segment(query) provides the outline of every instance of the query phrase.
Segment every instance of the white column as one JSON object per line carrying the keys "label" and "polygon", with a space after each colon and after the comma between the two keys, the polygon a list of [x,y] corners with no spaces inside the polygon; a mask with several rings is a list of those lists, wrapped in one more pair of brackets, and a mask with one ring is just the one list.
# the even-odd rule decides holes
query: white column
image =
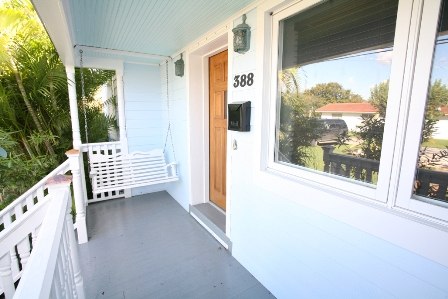
{"label": "white column", "polygon": [[[72,201],[70,196],[67,205],[65,218],[66,222],[66,226],[68,234],[68,244],[67,244],[70,255],[71,262],[75,285],[77,298],[81,299],[85,299],[85,293],[82,274],[81,271],[79,259],[78,250],[74,233],[74,228],[72,220],[71,211]],[[63,190],[68,190],[70,195],[70,190],[69,189],[71,181],[70,176],[58,175],[47,182],[48,189],[50,195],[53,193],[59,193]],[[75,176],[72,169],[72,173],[73,185]],[[79,225],[78,227],[78,239],[79,237]],[[73,152],[73,158],[75,153]]]}
{"label": "white column", "polygon": [[73,147],[76,149],[80,149],[81,143],[81,139],[79,122],[78,111],[77,98],[76,89],[75,72],[75,68],[72,66],[66,66],[66,70],[68,85],[68,92],[69,98],[70,110],[72,129]]}
{"label": "white column", "polygon": [[[128,148],[127,135],[126,124],[125,105],[124,94],[123,73],[123,69],[116,69],[117,85],[117,101],[118,107],[119,127],[119,131],[121,147],[122,154],[126,154],[129,152]],[[131,189],[125,189],[124,192],[125,198],[131,197]]]}
{"label": "white column", "polygon": [[78,239],[79,244],[87,243],[88,239],[86,221],[85,203],[81,177],[80,164],[80,151],[73,149],[72,150],[65,152],[70,162],[70,169],[72,173],[73,179],[73,188],[75,204],[76,212],[76,219]]}
{"label": "white column", "polygon": [[[71,121],[72,127],[73,149],[81,150],[82,143],[81,138],[79,122],[78,108],[77,101],[76,85],[75,76],[75,68],[72,66],[66,66],[66,71],[68,83],[68,89],[70,109]],[[87,205],[87,196],[84,167],[81,167],[82,189],[84,192],[85,205]],[[82,151],[81,153],[80,162],[83,166],[83,162]]]}
{"label": "white column", "polygon": [[123,74],[123,70],[119,68],[116,72],[117,82],[117,102],[118,108],[119,126],[120,140],[122,147],[122,151],[128,151],[127,138],[126,123],[125,108],[124,93]]}

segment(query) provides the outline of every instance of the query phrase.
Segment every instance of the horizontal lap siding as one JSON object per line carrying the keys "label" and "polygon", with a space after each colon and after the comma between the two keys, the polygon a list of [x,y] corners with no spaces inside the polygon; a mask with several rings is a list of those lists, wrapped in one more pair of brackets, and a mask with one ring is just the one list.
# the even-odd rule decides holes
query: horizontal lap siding
{"label": "horizontal lap siding", "polygon": [[[170,194],[188,212],[190,200],[190,193],[188,185],[190,181],[189,178],[190,175],[188,159],[188,121],[187,123],[188,107],[186,85],[186,76],[180,77],[174,75],[174,63],[170,61],[169,68],[168,84],[169,88],[170,112],[170,119],[176,159],[178,163],[177,171],[180,178],[178,182],[167,184],[167,190]],[[163,106],[166,107],[166,67],[164,63],[160,68],[160,73],[163,99]],[[166,152],[167,161],[174,161],[174,158],[169,139]],[[180,59],[180,56],[176,56],[173,61]],[[186,60],[185,54],[183,59]]]}
{"label": "horizontal lap siding", "polygon": [[[250,88],[229,89],[229,102],[252,100],[251,132],[241,133],[229,131],[228,141],[235,139],[239,149],[228,152],[231,162],[229,182],[231,193],[231,238],[233,245],[232,255],[244,266],[278,298],[448,298],[448,269],[420,256],[299,204],[294,199],[305,198],[310,201],[323,198],[336,201],[343,200],[335,195],[304,185],[300,194],[287,194],[271,186],[267,186],[259,183],[256,174],[260,161],[253,159],[254,153],[260,151],[256,139],[260,129],[261,98],[257,96],[256,87]],[[247,16],[247,22],[252,28],[251,50],[243,55],[233,53],[233,74],[229,74],[229,79],[237,75],[255,72],[255,85],[264,83],[258,80],[258,69],[256,65],[256,13],[252,10]],[[234,26],[240,23],[242,19],[235,19]],[[412,230],[408,235],[412,239]]]}
{"label": "horizontal lap siding", "polygon": [[[166,107],[162,102],[163,95],[161,92],[161,83],[159,70],[159,66],[154,66],[131,64],[125,64],[124,73],[124,91],[125,103],[126,125],[128,141],[128,148],[129,152],[142,151],[148,151],[157,148],[163,148],[164,136],[166,132]],[[131,194],[135,195],[163,190],[164,184],[148,187],[134,188]]]}

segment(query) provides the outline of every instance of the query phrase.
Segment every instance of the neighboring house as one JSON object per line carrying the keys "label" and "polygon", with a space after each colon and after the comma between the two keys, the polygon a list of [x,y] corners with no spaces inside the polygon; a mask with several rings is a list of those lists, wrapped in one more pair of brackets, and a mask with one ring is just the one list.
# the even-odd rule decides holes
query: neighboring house
{"label": "neighboring house", "polygon": [[349,131],[354,131],[361,124],[363,115],[375,115],[378,111],[373,105],[367,102],[363,103],[331,103],[321,107],[316,110],[317,113],[321,113],[321,118],[323,119],[327,118],[330,119],[334,118],[343,119],[346,123],[348,127]]}
{"label": "neighboring house", "polygon": [[[114,155],[120,149],[122,154],[163,148],[168,140],[167,161],[177,160],[179,180],[171,183],[124,190],[125,197],[166,190],[185,211],[179,218],[191,212],[197,220],[199,204],[215,209],[220,206],[223,226],[216,228],[207,221],[199,221],[215,238],[277,298],[448,298],[448,203],[446,199],[446,178],[439,181],[439,199],[432,195],[415,193],[416,168],[426,99],[431,76],[437,35],[446,37],[447,17],[446,0],[356,0],[312,1],[266,0],[148,1],[32,0],[65,66],[69,80],[74,81],[74,68],[80,65],[79,49],[83,49],[83,66],[116,70],[120,142],[108,145],[81,145],[75,87],[69,83],[74,151],[70,152],[76,208],[76,228],[79,242],[88,242],[86,225],[94,225],[97,220],[85,223],[86,203],[123,196],[120,191],[101,194],[101,198],[88,199],[82,183],[78,149],[92,153],[103,146],[103,155]],[[343,65],[344,59],[337,60],[347,73],[361,71],[353,76],[360,83],[372,70],[367,63],[374,61],[392,66],[389,75],[390,97],[383,147],[375,184],[342,176],[343,168],[332,174],[289,163],[279,150],[281,135],[279,123],[280,112],[278,73],[282,70],[345,57],[359,58],[352,64]],[[115,252],[113,263],[119,264],[135,255],[146,255],[144,250],[124,250],[120,255],[111,249],[124,244],[131,233],[117,224],[115,229],[121,232],[119,243],[107,238],[88,241],[106,254]],[[227,104],[251,101],[249,131],[227,130],[227,115],[234,117],[230,123],[238,126],[241,120],[236,109],[228,113]],[[37,284],[49,286],[48,280],[57,283],[46,269],[49,264],[40,260],[38,278],[22,279],[19,285],[37,292]],[[0,274],[2,281],[11,283],[10,256],[15,257],[16,248],[6,248]],[[227,288],[226,281],[207,284],[209,272],[197,273],[190,269],[172,275],[186,274],[203,278],[198,287]],[[364,109],[325,109],[337,118],[349,114],[375,113],[371,106]],[[134,269],[120,266],[120,271],[108,276],[104,291],[114,285],[116,279],[132,274]],[[42,227],[30,260],[37,249],[53,240]],[[132,222],[133,215],[126,206],[136,200],[125,200],[119,222]],[[95,264],[96,256],[90,255],[88,268],[100,271],[106,264]],[[53,186],[49,193],[56,198],[71,195]],[[180,64],[184,61],[184,73],[175,75],[175,63]],[[167,251],[177,250],[179,243],[166,243]],[[168,218],[165,225],[172,231],[185,228],[174,227]],[[326,75],[330,70],[320,68],[316,75]],[[166,134],[169,125],[172,130],[172,144]],[[182,242],[196,242],[184,233]],[[39,251],[45,257],[56,247]],[[151,239],[140,238],[138,244],[152,243]],[[250,26],[250,33],[233,32]],[[374,52],[372,59],[362,59],[364,54]],[[285,126],[293,130],[302,130],[301,126]],[[22,209],[15,208],[15,215],[20,218]],[[41,234],[47,236],[44,242],[38,243]],[[149,270],[153,263],[143,259]],[[152,236],[163,237],[163,230]],[[137,280],[146,285],[143,275]],[[96,279],[83,283],[95,285]],[[98,235],[106,233],[101,230],[92,232]],[[163,209],[156,216],[163,219]],[[259,298],[253,293],[245,298]],[[124,176],[120,170],[113,175]],[[427,175],[427,185],[433,176]]]}
{"label": "neighboring house", "polygon": [[442,114],[441,118],[438,120],[435,126],[435,130],[433,134],[432,135],[433,138],[438,139],[448,139],[448,106],[443,106],[439,108]]}

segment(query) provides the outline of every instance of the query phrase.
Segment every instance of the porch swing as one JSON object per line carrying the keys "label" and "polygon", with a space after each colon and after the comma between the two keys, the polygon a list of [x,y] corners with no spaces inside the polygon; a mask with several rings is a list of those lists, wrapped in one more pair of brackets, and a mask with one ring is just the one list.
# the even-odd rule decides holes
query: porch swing
{"label": "porch swing", "polygon": [[[163,149],[156,149],[146,152],[139,151],[128,154],[123,154],[119,153],[112,155],[106,155],[98,153],[89,155],[89,160],[90,176],[92,184],[92,192],[96,194],[105,192],[109,192],[132,188],[161,184],[179,180],[176,167],[177,166],[176,157],[173,144],[171,128],[169,94],[168,83],[169,79],[168,74],[168,59],[166,62],[166,93],[168,117],[168,126]],[[88,143],[87,119],[86,118],[84,80],[82,60],[82,50],[80,50],[80,59],[83,106],[85,122],[86,142]],[[165,159],[165,152],[167,147],[168,137],[170,137],[171,146],[174,162],[167,163]]]}

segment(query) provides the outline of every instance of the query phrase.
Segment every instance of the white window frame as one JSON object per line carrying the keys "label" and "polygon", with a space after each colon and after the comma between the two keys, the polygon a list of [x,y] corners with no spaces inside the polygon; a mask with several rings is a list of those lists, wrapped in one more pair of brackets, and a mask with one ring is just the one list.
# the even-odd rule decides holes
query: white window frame
{"label": "white window frame", "polygon": [[[286,174],[295,177],[299,181],[311,182],[321,184],[332,188],[336,191],[340,191],[346,194],[352,194],[363,199],[373,200],[380,203],[387,204],[387,197],[391,175],[391,162],[393,159],[393,151],[385,150],[395,147],[395,138],[389,134],[384,134],[380,166],[378,174],[378,181],[376,186],[366,183],[331,174],[326,173],[303,167],[283,163],[275,162],[274,157],[276,142],[276,134],[275,130],[278,120],[278,105],[280,104],[277,86],[278,55],[273,54],[271,60],[271,74],[270,107],[276,107],[276,109],[271,109],[269,117],[269,136],[267,169]],[[272,53],[280,53],[280,49],[281,45],[279,41],[281,32],[280,21],[286,18],[323,2],[322,0],[305,0],[275,12],[272,17]],[[389,87],[388,99],[400,99],[401,95],[401,87],[403,83],[402,71],[404,58],[394,57],[390,75],[390,85],[396,85]],[[399,37],[402,36],[408,36],[408,26],[398,26],[399,20],[404,19],[399,17],[400,14],[407,14],[406,7],[400,4],[397,13],[397,29],[395,34],[394,47],[394,52],[398,49],[407,47]],[[398,115],[392,111],[396,109],[395,105],[388,103],[385,132],[392,129],[397,126],[398,119]]]}
{"label": "white window frame", "polygon": [[[432,67],[432,60],[435,44],[438,20],[434,15],[438,15],[442,0],[430,1],[420,0],[408,1],[400,0],[397,15],[397,23],[394,44],[394,56],[391,69],[386,120],[377,186],[373,185],[302,167],[275,161],[274,155],[277,142],[275,129],[279,122],[278,111],[278,67],[280,48],[280,21],[299,12],[324,2],[324,0],[303,0],[280,8],[273,12],[270,18],[270,64],[269,79],[270,83],[267,93],[269,97],[268,104],[269,110],[265,114],[267,121],[266,148],[261,160],[262,171],[282,177],[286,177],[294,183],[305,184],[333,192],[341,196],[347,196],[391,210],[405,217],[410,215],[413,219],[448,230],[448,205],[411,194],[414,182],[415,164],[408,161],[417,161],[420,144],[420,133],[422,129],[427,93]],[[418,73],[418,80],[413,76]]]}
{"label": "white window frame", "polygon": [[[423,128],[424,114],[432,69],[439,18],[433,16],[438,16],[442,0],[435,1],[426,1],[421,10],[421,22],[420,33],[418,37],[418,54],[416,57],[414,73],[419,75],[413,82],[410,99],[408,122],[405,134],[404,133],[403,161],[417,161],[419,153],[421,133]],[[434,222],[442,224],[448,222],[448,205],[442,202],[438,203],[434,200],[429,199],[413,194],[412,190],[414,182],[414,177],[416,170],[415,163],[408,163],[402,162],[401,175],[399,181],[395,206],[402,211],[425,217]]]}
{"label": "white window frame", "polygon": [[[312,210],[403,248],[448,267],[448,218],[436,221],[434,216],[423,215],[398,205],[398,186],[402,177],[402,166],[408,162],[403,156],[404,147],[408,123],[413,121],[408,115],[414,79],[419,28],[424,4],[433,0],[400,0],[397,19],[397,27],[406,28],[395,35],[394,50],[402,55],[395,55],[391,71],[391,79],[400,76],[402,84],[390,84],[389,95],[399,95],[400,100],[388,102],[387,113],[389,117],[394,116],[395,122],[388,120],[383,145],[392,154],[387,156],[391,161],[382,162],[383,168],[386,164],[390,179],[382,177],[388,184],[389,188],[384,188],[382,196],[389,199],[386,203],[336,187],[327,185],[325,181],[332,180],[322,173],[315,173],[316,181],[305,176],[312,172],[274,163],[273,149],[275,144],[275,123],[277,99],[276,75],[277,71],[275,45],[278,33],[274,34],[273,18],[280,12],[297,4],[307,8],[321,1],[301,0],[270,0],[257,7],[258,22],[256,27],[264,29],[257,32],[256,45],[258,53],[257,62],[260,67],[259,78],[263,83],[258,87],[258,96],[262,101],[262,109],[254,115],[255,126],[260,127],[256,132],[256,146],[262,150],[254,155],[254,162],[260,167],[254,172],[253,183],[261,190],[265,190],[279,196],[279,200],[291,202]],[[340,185],[343,179],[332,179]],[[297,172],[301,172],[303,176],[298,176]],[[410,193],[405,200],[411,198]],[[418,141],[413,146],[418,147]]]}

